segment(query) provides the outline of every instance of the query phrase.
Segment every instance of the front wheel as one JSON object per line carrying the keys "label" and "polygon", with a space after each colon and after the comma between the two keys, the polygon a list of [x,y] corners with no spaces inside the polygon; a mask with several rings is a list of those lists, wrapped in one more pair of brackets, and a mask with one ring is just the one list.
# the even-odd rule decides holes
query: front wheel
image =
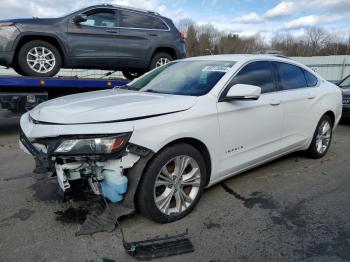
{"label": "front wheel", "polygon": [[309,148],[306,152],[309,157],[314,158],[316,159],[321,158],[326,154],[329,149],[331,143],[332,137],[333,126],[333,122],[329,116],[328,115],[324,115],[320,120],[318,124],[311,143]]}
{"label": "front wheel", "polygon": [[37,77],[52,77],[58,73],[62,65],[62,58],[57,48],[53,45],[45,41],[39,40],[35,40],[27,43],[22,46],[18,54],[17,61],[19,68],[18,72],[20,73],[23,72],[23,75]]}
{"label": "front wheel", "polygon": [[156,155],[146,169],[139,186],[136,201],[139,210],[142,214],[155,221],[161,223],[167,223],[178,220],[182,218],[191,212],[198,202],[205,186],[206,176],[206,170],[203,158],[197,149],[187,144],[177,144],[166,148]]}

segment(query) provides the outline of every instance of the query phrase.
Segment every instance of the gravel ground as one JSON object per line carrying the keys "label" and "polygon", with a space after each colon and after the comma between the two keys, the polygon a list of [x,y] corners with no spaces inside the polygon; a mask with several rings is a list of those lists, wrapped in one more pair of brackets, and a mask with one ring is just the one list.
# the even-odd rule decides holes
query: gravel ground
{"label": "gravel ground", "polygon": [[[331,149],[324,159],[312,160],[305,158],[300,154],[293,154],[230,179],[207,190],[196,209],[187,217],[175,223],[164,225],[156,224],[139,215],[130,216],[121,221],[127,240],[141,240],[158,235],[180,233],[188,229],[195,249],[194,253],[168,258],[169,261],[325,261],[350,261],[350,167],[349,163],[350,133],[350,123],[343,123],[336,131]],[[18,147],[18,119],[1,119],[0,128],[0,261],[133,261],[122,248],[120,232],[100,233],[90,236],[74,236],[86,214],[79,202],[61,202],[56,190],[57,186],[55,179],[35,175],[31,173],[34,165],[32,158],[21,152]]]}

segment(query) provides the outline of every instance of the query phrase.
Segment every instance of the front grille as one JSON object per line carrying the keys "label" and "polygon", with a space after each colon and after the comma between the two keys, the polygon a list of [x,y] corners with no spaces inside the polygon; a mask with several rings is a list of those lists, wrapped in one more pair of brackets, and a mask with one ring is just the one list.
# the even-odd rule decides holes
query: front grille
{"label": "front grille", "polygon": [[343,98],[343,104],[350,104],[350,98]]}

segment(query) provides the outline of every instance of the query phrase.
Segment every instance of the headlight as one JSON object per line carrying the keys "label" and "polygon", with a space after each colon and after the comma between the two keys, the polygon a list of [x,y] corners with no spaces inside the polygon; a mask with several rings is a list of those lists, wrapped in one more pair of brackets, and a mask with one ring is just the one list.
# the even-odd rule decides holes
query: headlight
{"label": "headlight", "polygon": [[91,138],[77,139],[71,139],[63,140],[60,145],[56,148],[55,153],[59,154],[80,155],[91,155],[108,154],[115,153],[121,150],[126,144],[130,138],[130,134],[125,134],[121,135],[104,137]]}

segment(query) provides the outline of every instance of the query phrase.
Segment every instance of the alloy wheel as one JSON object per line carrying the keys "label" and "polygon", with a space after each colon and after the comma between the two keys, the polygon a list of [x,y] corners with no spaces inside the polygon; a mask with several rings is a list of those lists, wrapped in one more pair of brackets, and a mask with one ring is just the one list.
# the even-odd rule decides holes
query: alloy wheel
{"label": "alloy wheel", "polygon": [[156,68],[157,68],[164,65],[168,64],[170,61],[168,58],[163,57],[159,59],[156,63]]}
{"label": "alloy wheel", "polygon": [[318,132],[316,138],[316,148],[318,153],[323,154],[328,148],[330,144],[332,128],[330,123],[326,120],[324,120],[319,127]]}
{"label": "alloy wheel", "polygon": [[199,165],[192,157],[186,156],[177,156],[169,161],[168,163],[163,166],[156,179],[154,190],[154,200],[157,207],[162,213],[168,215],[181,213],[188,209],[196,198],[200,190],[201,176]]}
{"label": "alloy wheel", "polygon": [[28,53],[27,54],[27,63],[30,68],[34,71],[38,73],[47,73],[53,70],[56,64],[56,60],[55,56],[52,51],[45,47],[35,47],[31,49],[30,49]]}

